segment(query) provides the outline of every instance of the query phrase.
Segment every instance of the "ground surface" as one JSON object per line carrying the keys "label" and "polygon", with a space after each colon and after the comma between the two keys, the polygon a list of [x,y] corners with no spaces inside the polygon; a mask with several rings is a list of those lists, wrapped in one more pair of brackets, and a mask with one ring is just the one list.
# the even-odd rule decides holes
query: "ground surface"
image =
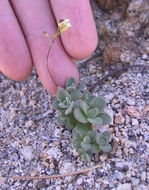
{"label": "ground surface", "polygon": [[[91,163],[87,164],[82,160],[76,152],[71,143],[72,137],[70,132],[63,127],[56,126],[55,121],[56,115],[51,106],[53,99],[49,93],[44,90],[34,70],[29,80],[25,82],[20,83],[12,81],[0,74],[0,189],[7,190],[26,190],[30,189],[35,190],[59,190],[63,189],[74,190],[92,189],[99,190],[149,190],[149,176],[149,126],[149,71],[146,69],[133,69],[123,73],[119,78],[111,77],[99,88],[97,87],[94,91],[95,94],[103,95],[107,103],[107,111],[113,119],[110,125],[107,127],[111,132],[113,150],[109,154],[97,155],[93,158]],[[108,70],[103,69],[104,63],[109,64],[104,49],[107,45],[109,40],[112,36],[104,37],[101,29],[99,35],[100,39],[100,43],[92,59],[85,64],[79,64],[80,81],[88,85],[88,87],[93,86]],[[82,169],[99,164],[99,168],[85,175],[72,176],[59,179],[26,181],[15,181],[10,178],[17,175],[25,176],[23,175],[37,176],[61,174]],[[127,60],[127,63],[145,65],[149,65],[149,60],[146,49],[137,52],[131,51],[130,49],[130,54],[125,54],[124,58],[132,58]],[[104,23],[111,18],[111,13],[105,12],[99,8],[95,2],[91,2],[98,30],[103,27]],[[116,67],[115,57],[112,63],[112,69]],[[144,35],[139,38],[144,45]],[[124,21],[120,17],[119,24]],[[126,52],[122,48],[123,54]],[[118,51],[118,56],[122,53]],[[107,55],[110,56],[109,50]],[[131,57],[132,53],[135,56]],[[112,28],[111,32],[113,36]]]}

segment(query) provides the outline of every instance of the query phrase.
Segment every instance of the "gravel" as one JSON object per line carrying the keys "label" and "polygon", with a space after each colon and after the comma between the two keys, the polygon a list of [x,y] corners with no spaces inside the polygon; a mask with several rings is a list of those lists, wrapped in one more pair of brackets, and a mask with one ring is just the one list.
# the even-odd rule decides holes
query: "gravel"
{"label": "gravel", "polygon": [[[8,79],[2,74],[0,74],[0,189],[7,190],[26,190],[30,189],[35,190],[59,190],[63,189],[74,190],[92,189],[99,190],[149,190],[149,172],[148,168],[149,162],[149,108],[149,70],[136,68],[123,73],[118,77],[110,77],[105,81],[101,87],[97,87],[93,94],[103,96],[107,103],[107,112],[112,116],[112,122],[106,127],[111,133],[111,144],[113,148],[111,153],[95,155],[90,163],[84,162],[73,147],[71,133],[64,127],[57,126],[55,122],[57,113],[53,109],[51,105],[54,99],[42,86],[34,70],[28,80],[24,82],[15,82]],[[107,71],[102,70],[102,54],[100,55],[100,48],[94,53],[99,55],[92,58],[89,63],[84,66],[79,65],[80,80],[89,87],[93,86]],[[38,176],[62,174],[80,170],[94,165],[99,164],[99,168],[88,173],[88,174],[48,180],[15,181],[10,178],[17,175],[24,176]],[[144,53],[134,60],[133,64],[149,64],[148,56]],[[97,7],[94,11],[94,15],[99,9]],[[93,7],[97,4],[93,3]],[[107,17],[106,13],[104,16]]]}

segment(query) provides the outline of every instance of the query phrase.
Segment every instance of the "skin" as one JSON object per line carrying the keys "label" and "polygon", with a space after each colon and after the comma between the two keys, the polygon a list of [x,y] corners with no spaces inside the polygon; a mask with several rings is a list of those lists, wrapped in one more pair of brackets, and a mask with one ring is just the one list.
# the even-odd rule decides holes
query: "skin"
{"label": "skin", "polygon": [[[66,80],[70,77],[74,77],[78,82],[79,78],[78,71],[71,58],[80,59],[84,59],[91,56],[96,47],[98,42],[95,24],[93,18],[90,6],[89,0],[70,0],[72,1],[64,0],[35,0],[24,0],[1,0],[0,3],[0,71],[12,80],[21,81],[26,79],[30,76],[33,66],[35,66],[37,72],[41,82],[46,89],[53,94],[57,94],[57,86],[61,86],[64,87]],[[60,38],[57,38],[50,52],[48,65],[52,78],[50,76],[47,70],[46,63],[46,57],[50,42],[50,40],[43,35],[43,31],[45,31],[53,37],[57,29],[57,22],[61,19],[70,19],[72,26],[69,30],[63,33]]]}

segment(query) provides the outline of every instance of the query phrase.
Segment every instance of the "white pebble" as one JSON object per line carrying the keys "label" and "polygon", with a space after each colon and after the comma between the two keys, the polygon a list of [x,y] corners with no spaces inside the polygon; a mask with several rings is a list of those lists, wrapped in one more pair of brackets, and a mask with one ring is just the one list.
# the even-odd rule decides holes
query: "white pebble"
{"label": "white pebble", "polygon": [[23,156],[26,161],[31,161],[34,157],[34,156],[33,152],[32,147],[28,146],[30,147],[23,147],[23,150],[22,148],[21,152]]}

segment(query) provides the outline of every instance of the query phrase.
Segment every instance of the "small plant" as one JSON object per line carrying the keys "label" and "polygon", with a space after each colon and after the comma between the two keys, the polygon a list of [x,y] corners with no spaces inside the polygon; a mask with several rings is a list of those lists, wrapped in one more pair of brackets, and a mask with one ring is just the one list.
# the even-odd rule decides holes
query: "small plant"
{"label": "small plant", "polygon": [[[53,106],[56,110],[60,111],[60,115],[57,119],[57,125],[65,125],[68,129],[72,131],[73,139],[72,143],[84,160],[90,161],[92,155],[101,151],[108,152],[110,151],[111,147],[109,143],[110,139],[110,133],[107,131],[100,133],[97,131],[96,126],[100,126],[107,125],[112,120],[108,114],[104,113],[104,109],[106,105],[104,99],[101,97],[96,97],[86,90],[84,85],[80,84],[76,86],[76,82],[74,78],[69,78],[66,83],[66,90],[58,86],[58,92],[57,99],[54,103]],[[50,35],[45,32],[44,33],[45,36],[50,38],[51,42],[48,50],[46,62],[48,71],[50,76],[54,80],[49,70],[48,65],[48,59],[50,51],[55,40],[59,36],[64,32],[68,30],[72,26],[69,19],[65,19],[58,22],[58,28],[56,33],[52,39]]]}
{"label": "small plant", "polygon": [[74,78],[69,78],[66,83],[66,89],[59,87],[58,89],[57,100],[53,103],[53,107],[60,112],[60,115],[57,119],[57,125],[65,125],[68,129],[72,131],[73,139],[72,143],[74,147],[78,150],[78,153],[82,156],[84,160],[89,161],[91,160],[91,156],[95,153],[97,153],[101,151],[105,152],[109,152],[111,149],[111,145],[109,144],[110,140],[110,133],[107,131],[101,133],[96,129],[96,125],[101,126],[109,124],[111,120],[110,116],[103,111],[106,105],[104,99],[101,97],[96,97],[86,90],[84,90],[84,85],[80,84],[76,87],[76,82]]}

